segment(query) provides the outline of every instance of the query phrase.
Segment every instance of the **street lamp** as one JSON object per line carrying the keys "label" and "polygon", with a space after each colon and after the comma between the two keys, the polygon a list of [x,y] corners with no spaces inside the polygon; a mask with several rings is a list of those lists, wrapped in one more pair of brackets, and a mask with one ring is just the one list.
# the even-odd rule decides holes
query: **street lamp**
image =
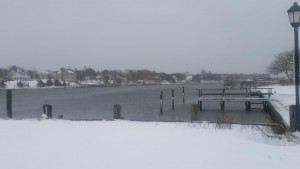
{"label": "street lamp", "polygon": [[290,23],[294,29],[294,33],[295,47],[294,51],[295,53],[294,57],[295,77],[295,86],[296,94],[295,92],[296,98],[296,105],[295,109],[296,117],[296,127],[299,132],[300,130],[300,121],[299,117],[300,117],[299,95],[299,55],[298,36],[298,28],[300,24],[300,6],[295,2],[291,8],[287,11],[289,17]]}

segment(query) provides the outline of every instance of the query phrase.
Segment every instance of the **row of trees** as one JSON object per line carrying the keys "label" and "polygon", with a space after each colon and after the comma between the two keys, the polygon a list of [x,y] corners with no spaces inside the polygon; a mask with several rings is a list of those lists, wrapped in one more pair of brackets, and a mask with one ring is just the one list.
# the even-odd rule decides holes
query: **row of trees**
{"label": "row of trees", "polygon": [[[174,75],[180,80],[184,80],[186,78],[186,74],[180,73],[166,74],[168,73],[158,73],[154,71],[144,70],[128,70],[124,72],[117,70],[112,71],[106,70],[101,71],[96,71],[90,68],[86,68],[83,70],[76,70],[76,75],[78,80],[83,80],[84,77],[88,76],[94,79],[98,75],[104,77],[104,81],[107,81],[111,77],[118,80],[118,77],[125,77],[128,81],[147,80],[164,80],[174,82]],[[283,73],[286,77],[290,83],[293,83],[294,75],[294,53],[293,49],[288,51],[285,51],[275,55],[275,59],[270,65],[267,69],[267,73],[277,75]],[[222,80],[222,76],[215,74],[209,71],[203,70],[201,72],[193,76],[192,81],[194,82],[198,82],[203,79],[208,80]],[[230,83],[238,79],[233,75],[229,75],[225,80]]]}
{"label": "row of trees", "polygon": [[187,76],[183,73],[172,73],[174,74],[160,73],[144,69],[145,70],[128,70],[124,71],[116,70],[107,70],[97,71],[91,68],[86,68],[82,70],[76,69],[75,71],[77,80],[84,80],[88,77],[90,79],[97,79],[97,77],[101,77],[104,82],[107,82],[109,79],[113,79],[117,81],[121,81],[122,79],[126,79],[127,81],[148,80],[161,80],[174,81],[173,75],[174,76],[176,76],[178,80],[184,80]]}
{"label": "row of trees", "polygon": [[61,81],[57,79],[56,78],[53,82],[52,79],[48,78],[48,79],[45,84],[42,80],[38,80],[37,87],[53,86],[65,86],[67,85],[65,81],[61,82]]}
{"label": "row of trees", "polygon": [[[76,69],[76,76],[78,80],[84,80],[86,76],[87,77],[91,79],[95,79],[98,75],[102,77],[104,81],[105,81],[110,78],[117,79],[121,78],[125,78],[129,81],[146,80],[157,80],[174,82],[174,75],[178,81],[181,81],[186,79],[187,75],[187,73],[172,73],[170,74],[162,72],[157,72],[144,69],[145,70],[128,70],[124,71],[116,70],[110,70],[96,71],[91,68],[87,68],[83,70],[80,70]],[[221,80],[221,76],[216,74],[214,74],[210,71],[202,70],[201,73],[197,74],[193,76],[193,81],[198,82],[202,79],[209,80]]]}
{"label": "row of trees", "polygon": [[[98,75],[104,78],[105,83],[111,77],[115,78],[113,79],[121,80],[118,78],[123,77],[129,81],[146,80],[164,80],[174,82],[174,76],[176,76],[178,80],[183,80],[186,78],[186,74],[180,73],[166,74],[168,73],[158,73],[154,71],[144,70],[128,70],[124,72],[118,70],[108,71],[110,70],[96,71],[91,68],[86,68],[83,70],[76,70],[76,76],[78,80],[82,80],[87,76],[93,79]],[[286,77],[290,83],[293,83],[294,75],[294,53],[293,49],[288,51],[285,51],[275,55],[275,59],[270,65],[267,69],[267,73],[277,75],[283,73]],[[211,71],[202,70],[200,74],[193,75],[192,82],[198,82],[203,79],[208,80],[222,80],[221,76],[217,74],[213,74]],[[237,79],[237,78],[230,74],[225,80],[230,83]]]}
{"label": "row of trees", "polygon": [[[49,86],[47,87],[54,86],[65,86],[67,85],[65,81],[62,82],[56,79],[55,78],[54,82],[50,79],[48,79],[45,84],[42,80],[38,80],[37,83],[37,87],[42,87]],[[22,88],[29,85],[30,84],[20,81],[18,82],[17,83],[17,87]],[[4,84],[3,87],[1,82],[0,85],[0,87],[4,88],[5,87],[5,83],[2,83]]]}

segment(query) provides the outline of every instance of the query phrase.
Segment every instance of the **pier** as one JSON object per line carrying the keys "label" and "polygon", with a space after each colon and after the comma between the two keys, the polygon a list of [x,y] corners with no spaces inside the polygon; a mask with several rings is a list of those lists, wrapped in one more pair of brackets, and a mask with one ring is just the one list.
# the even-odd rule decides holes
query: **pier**
{"label": "pier", "polygon": [[[198,105],[200,112],[203,108],[203,102],[220,102],[221,111],[225,111],[225,103],[228,102],[245,102],[245,108],[248,112],[251,108],[251,105],[256,104],[262,104],[265,111],[267,108],[267,102],[272,94],[272,88],[229,88],[209,89],[205,89],[201,88],[203,89],[198,89]],[[259,90],[267,90],[267,92],[262,92]],[[219,97],[216,96],[221,96]]]}

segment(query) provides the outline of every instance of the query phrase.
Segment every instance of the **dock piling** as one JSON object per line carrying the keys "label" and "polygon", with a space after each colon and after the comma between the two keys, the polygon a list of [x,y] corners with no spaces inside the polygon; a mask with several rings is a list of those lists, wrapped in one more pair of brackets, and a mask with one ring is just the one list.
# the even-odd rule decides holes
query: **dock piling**
{"label": "dock piling", "polygon": [[221,103],[221,111],[225,111],[225,102],[223,100]]}
{"label": "dock piling", "polygon": [[246,111],[250,111],[251,109],[251,103],[248,101],[247,100],[245,104],[246,106]]}
{"label": "dock piling", "polygon": [[114,119],[122,119],[121,114],[121,105],[119,104],[114,104],[113,109],[113,115]]}
{"label": "dock piling", "polygon": [[176,109],[175,108],[174,101],[174,90],[172,90],[172,110]]}
{"label": "dock piling", "polygon": [[58,119],[63,119],[63,115],[58,115]]}
{"label": "dock piling", "polygon": [[182,87],[182,91],[183,101],[183,105],[185,102],[185,89],[186,88]]}
{"label": "dock piling", "polygon": [[160,114],[164,113],[163,112],[163,92],[161,90],[160,95]]}
{"label": "dock piling", "polygon": [[6,95],[7,105],[7,117],[11,119],[12,117],[12,90],[10,89],[6,91]]}
{"label": "dock piling", "polygon": [[199,89],[198,96],[198,105],[200,112],[202,109],[202,101],[200,101],[200,100],[202,93],[202,89]]}
{"label": "dock piling", "polygon": [[264,111],[268,111],[268,102],[265,101],[261,104],[263,104],[263,109]]}

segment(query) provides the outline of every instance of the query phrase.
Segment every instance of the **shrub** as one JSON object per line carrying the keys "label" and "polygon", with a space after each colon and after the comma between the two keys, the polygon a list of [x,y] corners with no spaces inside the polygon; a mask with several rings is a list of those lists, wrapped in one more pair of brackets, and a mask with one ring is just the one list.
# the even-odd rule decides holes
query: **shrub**
{"label": "shrub", "polygon": [[37,87],[44,87],[45,85],[45,84],[42,80],[38,80]]}
{"label": "shrub", "polygon": [[17,81],[17,86],[20,88],[24,87],[24,83],[20,81],[18,83]]}
{"label": "shrub", "polygon": [[62,83],[57,79],[55,79],[54,82],[54,86],[62,86]]}
{"label": "shrub", "polygon": [[3,82],[5,81],[1,81],[0,84],[0,88],[5,88],[6,86],[7,85]]}
{"label": "shrub", "polygon": [[51,79],[49,79],[46,81],[46,85],[49,86],[53,86],[53,83]]}

